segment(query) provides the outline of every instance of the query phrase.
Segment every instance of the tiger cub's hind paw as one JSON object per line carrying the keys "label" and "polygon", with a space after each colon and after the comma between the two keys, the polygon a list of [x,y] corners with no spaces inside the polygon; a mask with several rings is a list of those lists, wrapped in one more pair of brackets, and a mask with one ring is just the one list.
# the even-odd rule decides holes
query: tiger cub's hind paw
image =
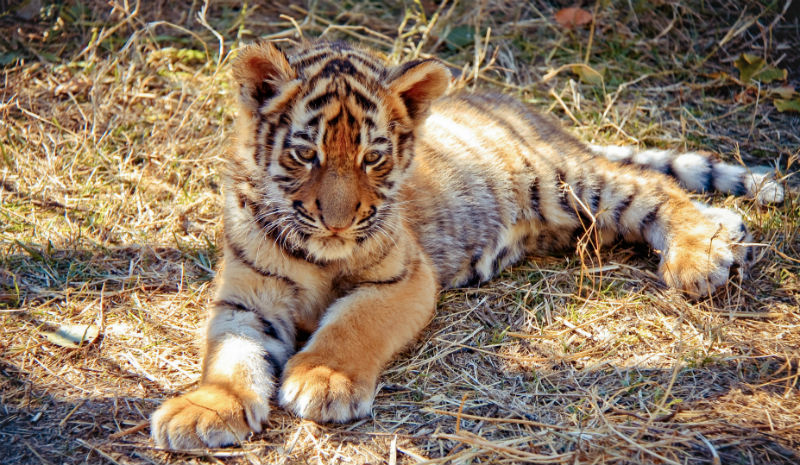
{"label": "tiger cub's hind paw", "polygon": [[755,255],[755,245],[753,245],[753,237],[749,231],[741,215],[732,210],[724,208],[713,207],[697,202],[695,202],[705,218],[720,227],[724,228],[727,233],[727,237],[734,257],[734,264],[738,267],[740,271],[745,271],[752,265]]}
{"label": "tiger cub's hind paw", "polygon": [[662,260],[659,270],[666,284],[671,287],[682,290],[693,297],[701,297],[711,294],[719,287],[724,285],[728,280],[731,267],[734,263],[734,256],[730,246],[726,240],[720,238],[712,241],[706,240],[694,240],[687,244],[674,245],[670,246]]}
{"label": "tiger cub's hind paw", "polygon": [[268,416],[269,408],[266,402],[259,402],[254,395],[236,393],[225,387],[213,385],[204,385],[195,391],[169,400],[162,405],[151,417],[151,436],[160,448],[180,450],[210,447],[219,447],[241,443],[253,431],[257,432],[261,430],[261,426]]}
{"label": "tiger cub's hind paw", "polygon": [[725,285],[729,278],[732,266],[737,266],[740,272],[746,270],[752,260],[751,237],[740,216],[734,211],[697,204],[706,221],[689,230],[675,235],[662,259],[659,270],[666,284],[671,287],[679,289],[694,297],[702,297],[713,293],[717,288]]}

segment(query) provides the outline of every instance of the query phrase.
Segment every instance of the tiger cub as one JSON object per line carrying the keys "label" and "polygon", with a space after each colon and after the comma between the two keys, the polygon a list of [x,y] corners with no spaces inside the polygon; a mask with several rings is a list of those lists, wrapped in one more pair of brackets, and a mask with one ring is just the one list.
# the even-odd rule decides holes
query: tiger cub
{"label": "tiger cub", "polygon": [[[421,59],[390,67],[370,52],[342,43],[315,43],[288,57],[269,43],[243,47],[232,68],[240,99],[236,148],[229,156],[224,176],[224,257],[210,314],[201,382],[196,390],[165,402],[152,416],[152,437],[160,447],[178,449],[221,446],[241,442],[251,431],[259,432],[269,415],[271,398],[301,417],[322,422],[345,422],[369,414],[381,368],[431,320],[440,289],[483,283],[525,255],[561,249],[590,228],[602,244],[617,239],[645,242],[661,253],[660,274],[666,284],[694,295],[705,295],[727,282],[730,266],[748,261],[747,231],[736,213],[692,202],[683,188],[665,174],[673,175],[688,188],[750,194],[762,202],[782,200],[781,186],[741,167],[719,163],[703,155],[597,147],[590,148],[521,103],[504,95],[457,94],[443,97],[451,79],[447,68],[436,59]],[[311,337],[296,351],[298,333],[308,333]]]}

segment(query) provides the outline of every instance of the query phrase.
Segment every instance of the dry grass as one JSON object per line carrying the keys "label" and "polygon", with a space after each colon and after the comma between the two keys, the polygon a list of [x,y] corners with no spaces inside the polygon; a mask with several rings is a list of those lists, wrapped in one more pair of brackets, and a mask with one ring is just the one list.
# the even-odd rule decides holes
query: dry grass
{"label": "dry grass", "polygon": [[[595,27],[566,32],[553,23],[554,3],[493,0],[442,5],[429,0],[394,7],[368,0],[339,3],[325,0],[301,7],[274,1],[246,7],[224,0],[202,11],[202,2],[70,0],[45,7],[39,16],[22,19],[0,7],[0,59],[4,62],[0,130],[0,444],[2,463],[410,463],[797,463],[800,458],[800,238],[800,206],[796,194],[777,207],[758,208],[751,201],[717,196],[713,202],[742,211],[763,244],[756,268],[711,300],[693,303],[661,287],[652,272],[656,258],[636,258],[639,251],[627,247],[524,262],[484,287],[442,294],[437,319],[383,375],[372,418],[346,425],[316,425],[275,410],[269,428],[239,448],[178,454],[156,450],[142,425],[160,401],[192,386],[199,374],[199,351],[196,343],[218,257],[220,202],[217,170],[233,116],[227,59],[239,43],[263,36],[292,40],[304,37],[344,38],[370,44],[394,60],[435,53],[461,71],[462,85],[501,88],[560,118],[585,140],[713,149],[725,158],[776,164],[786,176],[795,172],[800,142],[800,121],[796,115],[778,113],[763,93],[742,94],[732,62],[745,50],[789,71],[790,84],[800,85],[799,21],[779,18],[784,2],[647,2],[639,0],[589,3],[597,18]],[[42,330],[63,323],[94,323],[101,328],[101,339],[86,347],[67,350],[45,341]],[[567,66],[579,62],[605,72],[603,85],[582,84]]]}

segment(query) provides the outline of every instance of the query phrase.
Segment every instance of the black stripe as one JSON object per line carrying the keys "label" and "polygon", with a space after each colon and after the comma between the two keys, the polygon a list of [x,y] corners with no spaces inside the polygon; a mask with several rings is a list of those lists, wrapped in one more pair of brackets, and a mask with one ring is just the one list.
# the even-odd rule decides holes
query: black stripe
{"label": "black stripe", "polygon": [[502,247],[498,253],[493,260],[492,269],[495,273],[499,273],[501,270],[501,266],[503,261],[508,255],[510,251],[507,247]]}
{"label": "black stripe", "polygon": [[735,192],[730,193],[739,196],[748,194],[746,180],[750,173],[745,169],[740,175],[735,188]]}
{"label": "black stripe", "polygon": [[306,131],[300,130],[302,131],[293,132],[290,137],[295,137],[303,140],[309,142],[313,142],[313,139],[310,133]]}
{"label": "black stripe", "polygon": [[529,189],[529,195],[531,202],[531,208],[536,216],[541,220],[544,220],[541,209],[540,200],[540,180],[538,176],[534,176],[534,177],[530,184]]}
{"label": "black stripe", "polygon": [[375,216],[377,212],[377,208],[374,205],[370,207],[370,209],[369,214],[365,217],[357,221],[356,225],[360,225],[370,220]]}
{"label": "black stripe", "polygon": [[263,104],[266,101],[274,98],[277,93],[277,86],[272,85],[271,83],[265,80],[255,86],[254,93],[253,97],[259,105]]}
{"label": "black stripe", "polygon": [[266,335],[273,338],[285,343],[286,342],[281,336],[273,323],[260,313],[256,312],[257,317],[262,327],[262,332]]}
{"label": "black stripe", "polygon": [[374,112],[377,108],[377,104],[371,99],[358,90],[352,87],[348,84],[346,87],[347,92],[351,95],[353,95],[357,103],[364,109],[370,112]]}
{"label": "black stripe", "polygon": [[250,201],[250,200],[245,194],[241,192],[237,192],[237,196],[239,208],[246,208],[246,207]]}
{"label": "black stripe", "polygon": [[274,273],[259,266],[253,262],[246,256],[246,252],[240,248],[226,235],[226,243],[232,252],[233,252],[234,258],[248,267],[261,276],[275,279],[280,281],[292,288],[293,293],[297,294],[299,292],[300,288],[295,281],[287,277]]}
{"label": "black stripe", "polygon": [[257,318],[261,326],[261,330],[263,334],[280,342],[286,345],[290,345],[288,340],[289,333],[285,325],[282,325],[284,333],[283,335],[279,332],[275,325],[260,312],[239,302],[222,299],[224,300],[215,301],[213,305],[216,307],[224,307],[238,312],[251,313]]}
{"label": "black stripe", "polygon": [[[575,198],[583,200],[583,193],[585,188],[584,181],[583,172],[579,173],[575,182],[572,190]],[[582,209],[579,205],[575,205],[573,201],[575,200],[570,194],[570,200],[572,204],[573,202],[573,207],[577,209],[582,210]]]}
{"label": "black stripe", "polygon": [[283,369],[283,364],[275,358],[274,354],[267,352],[264,356],[265,361],[268,363],[272,371],[273,376],[277,379],[281,376]]}
{"label": "black stripe", "polygon": [[622,217],[632,204],[635,198],[638,194],[638,186],[634,186],[634,191],[630,194],[615,207],[613,211],[612,217],[615,224],[619,223]]}
{"label": "black stripe", "polygon": [[[299,191],[302,186],[296,179],[286,176],[277,176],[272,178],[281,190],[285,193],[290,194],[294,194]],[[282,165],[286,170],[291,170],[284,165]]]}
{"label": "black stripe", "polygon": [[704,174],[703,187],[703,192],[710,192],[713,188],[713,165],[711,160],[707,157],[705,158],[706,168],[707,168]]}
{"label": "black stripe", "polygon": [[303,70],[329,56],[331,51],[324,49],[319,53],[312,53],[317,50],[310,50],[311,53],[304,54],[297,57],[291,61],[294,69]]}
{"label": "black stripe", "polygon": [[470,272],[470,276],[467,281],[466,284],[470,287],[474,286],[481,283],[484,279],[481,275],[477,269],[477,264],[481,259],[483,255],[483,247],[474,252],[470,260],[469,266]]}
{"label": "black stripe", "polygon": [[677,157],[676,157],[674,153],[670,152],[670,157],[667,162],[661,170],[657,170],[663,173],[672,178],[680,180],[677,176],[673,167],[673,165]]}
{"label": "black stripe", "polygon": [[333,58],[323,66],[321,70],[316,74],[310,77],[305,84],[309,88],[313,88],[317,86],[317,81],[331,77],[351,76],[361,82],[370,80],[350,62],[344,58]]}
{"label": "black stripe", "polygon": [[661,203],[657,205],[643,217],[639,224],[639,231],[643,234],[645,229],[649,227],[653,222],[655,222],[658,216],[658,213],[661,207]]}
{"label": "black stripe", "polygon": [[746,248],[745,263],[749,263],[753,261],[754,257],[754,246],[747,246]]}
{"label": "black stripe", "polygon": [[408,270],[404,270],[404,271],[395,276],[388,278],[384,280],[377,280],[361,281],[356,284],[355,287],[359,287],[369,285],[374,285],[378,286],[383,285],[390,285],[395,284],[403,280],[408,276],[409,272]]}
{"label": "black stripe", "polygon": [[556,170],[556,180],[560,207],[566,212],[571,214],[572,216],[577,217],[577,213],[569,194],[568,189],[569,184],[566,183],[566,173],[560,168]]}
{"label": "black stripe", "polygon": [[413,145],[414,139],[414,135],[413,130],[412,132],[400,133],[397,134],[397,146],[398,148],[397,153],[398,157],[402,159],[406,153],[410,149],[409,145]]}
{"label": "black stripe", "polygon": [[363,78],[363,75],[351,62],[344,58],[334,58],[327,62],[317,76],[327,77],[332,75],[339,76],[345,74],[356,77]]}
{"label": "black stripe", "polygon": [[321,111],[307,121],[305,126],[308,128],[314,128],[318,127],[321,115]]}
{"label": "black stripe", "polygon": [[[348,107],[343,106],[343,110],[347,117],[347,122],[350,128],[351,132],[357,129],[357,123],[356,119]],[[360,140],[360,131],[357,132],[358,142],[356,145],[361,145]]]}
{"label": "black stripe", "polygon": [[303,207],[303,202],[299,200],[295,200],[292,204],[292,206],[296,212],[300,217],[309,221],[313,224],[317,220]]}
{"label": "black stripe", "polygon": [[366,56],[365,56],[351,52],[347,55],[351,59],[359,62],[366,67],[376,75],[377,78],[385,74],[385,69],[382,65],[371,60]]}
{"label": "black stripe", "polygon": [[307,106],[309,108],[312,110],[317,110],[321,108],[331,102],[337,95],[333,92],[327,92],[308,101]]}
{"label": "black stripe", "polygon": [[[266,161],[265,166],[269,166],[276,149],[274,146],[275,138],[275,134],[279,131],[286,128],[287,131],[282,140],[282,146],[277,148],[280,152],[285,147],[287,139],[288,133],[287,123],[282,123],[280,124],[275,124],[266,131],[266,137],[264,141],[264,150],[258,157],[262,157],[269,154]],[[284,121],[286,113],[281,113],[277,118],[278,121]]]}
{"label": "black stripe", "polygon": [[602,177],[599,185],[592,185],[590,188],[591,192],[588,198],[588,206],[592,214],[596,215],[599,209],[600,197],[603,185],[602,184]]}
{"label": "black stripe", "polygon": [[397,78],[398,78],[409,71],[413,68],[424,63],[432,61],[437,61],[436,59],[431,58],[427,59],[422,59],[412,60],[404,63],[400,65],[393,71],[392,76],[392,81]]}
{"label": "black stripe", "polygon": [[355,284],[354,288],[356,288],[368,285],[380,286],[396,284],[406,279],[410,275],[416,272],[419,267],[421,262],[418,259],[408,264],[404,265],[404,270],[397,275],[383,280],[377,280],[361,281]]}
{"label": "black stripe", "polygon": [[[456,285],[458,287],[478,287],[483,281],[484,283],[484,278],[477,272],[473,272],[465,281]],[[446,287],[446,283],[444,283],[442,287]]]}
{"label": "black stripe", "polygon": [[219,300],[221,301],[216,301],[212,304],[217,307],[226,307],[237,311],[244,312],[252,312],[252,309],[238,302],[231,301],[227,300]]}
{"label": "black stripe", "polygon": [[261,143],[261,139],[264,133],[264,126],[269,123],[266,123],[263,119],[259,119],[257,125],[255,134],[258,139],[255,142],[254,161],[257,166],[261,166],[265,151],[265,145]]}
{"label": "black stripe", "polygon": [[746,225],[745,225],[743,221],[739,226],[739,232],[740,238],[739,236],[738,240],[742,240],[747,236],[748,232]]}

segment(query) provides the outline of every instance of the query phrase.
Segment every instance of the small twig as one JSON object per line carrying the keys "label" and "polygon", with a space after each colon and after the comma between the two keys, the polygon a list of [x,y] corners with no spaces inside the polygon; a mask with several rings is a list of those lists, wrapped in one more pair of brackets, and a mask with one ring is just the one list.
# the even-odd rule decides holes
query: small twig
{"label": "small twig", "polygon": [[397,436],[395,435],[392,439],[391,443],[390,444],[390,451],[388,463],[390,465],[396,465],[397,461]]}
{"label": "small twig", "polygon": [[121,465],[118,461],[105,452],[95,446],[80,438],[76,438],[76,441],[83,446],[95,452],[103,457],[107,460],[116,465]]}
{"label": "small twig", "polygon": [[206,14],[209,4],[209,0],[206,0],[201,10],[197,15],[198,21],[216,37],[218,41],[219,46],[219,50],[217,60],[217,69],[219,69],[224,53],[224,38],[214,28],[210,26],[206,19]]}
{"label": "small twig", "polygon": [[590,28],[590,32],[588,40],[587,47],[584,59],[584,63],[588,64],[591,53],[595,31],[597,19],[597,14],[599,10],[600,0],[596,0],[594,10],[592,16]]}
{"label": "small twig", "polygon": [[149,419],[148,421],[144,421],[136,425],[117,432],[109,435],[108,438],[112,440],[115,440],[130,434],[136,433],[143,430],[147,428],[150,424]]}
{"label": "small twig", "polygon": [[552,89],[550,89],[550,94],[560,105],[567,115],[578,127],[581,123],[573,114],[568,108],[560,96]]}
{"label": "small twig", "polygon": [[64,427],[66,423],[77,410],[85,404],[86,400],[84,399],[79,402],[59,423],[59,427],[62,428]]}
{"label": "small twig", "polygon": [[464,393],[462,397],[458,412],[456,418],[456,433],[459,433],[460,429],[462,415],[465,402],[468,396],[468,393]]}
{"label": "small twig", "polygon": [[565,326],[566,326],[572,330],[576,333],[586,338],[595,341],[599,341],[596,337],[584,330],[561,317],[557,317],[556,320],[560,322]]}
{"label": "small twig", "polygon": [[721,461],[716,449],[699,431],[696,435],[706,446],[710,451],[712,455],[712,465],[721,465]]}

